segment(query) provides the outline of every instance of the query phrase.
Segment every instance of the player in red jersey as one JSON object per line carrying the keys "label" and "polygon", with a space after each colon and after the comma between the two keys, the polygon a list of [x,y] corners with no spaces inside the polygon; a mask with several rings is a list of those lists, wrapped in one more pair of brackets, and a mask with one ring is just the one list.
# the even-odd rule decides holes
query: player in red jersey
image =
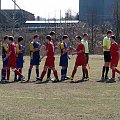
{"label": "player in red jersey", "polygon": [[86,80],[89,80],[88,75],[88,71],[86,67],[86,61],[85,52],[85,48],[83,44],[81,43],[81,39],[83,39],[79,36],[76,36],[75,39],[77,46],[77,48],[73,50],[75,50],[76,51],[72,54],[75,55],[73,54],[77,54],[76,60],[73,72],[72,73],[71,79],[72,81],[77,70],[78,66],[82,66],[82,67],[85,71],[86,76]]}
{"label": "player in red jersey", "polygon": [[8,68],[9,70],[7,72],[8,76],[8,80],[9,80],[10,72],[10,68],[12,68],[12,71],[16,73],[14,74],[16,74],[21,78],[22,82],[25,78],[16,68],[17,67],[16,63],[17,55],[16,50],[16,46],[13,41],[14,41],[14,38],[11,36],[9,36],[8,45],[9,43],[8,53],[6,57],[4,59],[5,61],[8,57]]}
{"label": "player in red jersey", "polygon": [[40,78],[37,80],[42,81],[45,75],[47,70],[49,69],[53,70],[53,73],[55,77],[55,80],[52,82],[58,82],[59,81],[57,72],[55,68],[55,64],[54,61],[55,63],[54,50],[54,45],[52,41],[50,40],[52,40],[50,35],[47,35],[45,40],[46,46],[46,56],[47,56],[44,67],[43,71]]}
{"label": "player in red jersey", "polygon": [[[120,70],[119,70],[116,68],[118,64],[119,60],[119,46],[117,42],[115,42],[116,39],[114,35],[113,34],[110,38],[111,43],[110,52],[111,58],[111,62],[110,66],[112,70],[112,78],[105,82],[110,83],[115,82],[115,74],[116,72],[120,74]],[[119,78],[120,80],[120,77]]]}

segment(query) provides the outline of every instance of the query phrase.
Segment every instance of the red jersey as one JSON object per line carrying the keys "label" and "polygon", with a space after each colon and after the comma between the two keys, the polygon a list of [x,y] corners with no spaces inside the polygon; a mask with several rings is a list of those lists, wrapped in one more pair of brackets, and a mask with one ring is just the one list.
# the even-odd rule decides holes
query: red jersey
{"label": "red jersey", "polygon": [[118,50],[119,52],[119,47],[118,43],[115,42],[111,44],[110,51],[111,57],[119,57]]}
{"label": "red jersey", "polygon": [[50,67],[50,68],[55,66],[54,60],[55,62],[54,51],[54,46],[53,42],[50,42],[46,47],[47,54],[46,63],[45,61],[45,66]]}
{"label": "red jersey", "polygon": [[[77,47],[76,51],[78,52],[81,52],[79,53],[77,54],[76,63],[75,61],[75,66],[79,66],[83,65],[81,66],[85,65],[86,61],[85,54],[85,48],[83,44],[79,44]],[[79,51],[84,51],[82,52]]]}
{"label": "red jersey", "polygon": [[11,45],[9,45],[8,51],[12,53],[11,54],[8,59],[8,67],[14,67],[15,69],[16,65],[16,61],[17,57],[16,50],[16,46],[13,42]]}
{"label": "red jersey", "polygon": [[77,47],[76,51],[78,52],[82,50],[84,52],[81,52],[76,55],[80,56],[78,57],[85,56],[85,48],[83,44],[79,44]]}
{"label": "red jersey", "polygon": [[47,57],[52,58],[50,57],[54,57],[54,46],[53,42],[51,42],[46,46],[47,56]]}

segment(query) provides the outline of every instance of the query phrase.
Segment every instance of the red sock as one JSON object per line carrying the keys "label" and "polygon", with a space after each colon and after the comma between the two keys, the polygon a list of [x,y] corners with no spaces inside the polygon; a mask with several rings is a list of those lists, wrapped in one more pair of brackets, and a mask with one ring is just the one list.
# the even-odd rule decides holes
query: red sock
{"label": "red sock", "polygon": [[46,71],[43,71],[40,78],[43,79],[46,73]]}
{"label": "red sock", "polygon": [[53,72],[53,73],[56,79],[58,79],[58,74],[56,70]]}
{"label": "red sock", "polygon": [[74,78],[75,72],[76,74],[77,69],[74,69],[72,73],[72,76],[70,77]]}
{"label": "red sock", "polygon": [[24,76],[17,70],[13,71],[21,78]]}
{"label": "red sock", "polygon": [[115,70],[112,70],[112,78],[115,78]]}
{"label": "red sock", "polygon": [[120,71],[119,70],[115,68],[115,72],[119,73],[120,75]]}
{"label": "red sock", "polygon": [[9,80],[10,76],[10,69],[7,69],[7,80]]}
{"label": "red sock", "polygon": [[86,67],[85,74],[86,72],[86,76],[88,79],[88,71]]}

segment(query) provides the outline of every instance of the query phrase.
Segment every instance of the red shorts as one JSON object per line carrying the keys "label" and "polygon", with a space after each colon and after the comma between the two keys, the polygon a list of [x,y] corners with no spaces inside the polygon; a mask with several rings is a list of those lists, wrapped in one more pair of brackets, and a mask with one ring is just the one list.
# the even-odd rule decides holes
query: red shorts
{"label": "red shorts", "polygon": [[55,67],[55,62],[54,64],[55,58],[56,57],[51,58],[53,57],[49,58],[46,58],[45,65],[46,67],[50,67],[51,68]]}
{"label": "red shorts", "polygon": [[86,65],[86,60],[84,56],[77,56],[75,64],[75,66],[82,66]]}
{"label": "red shorts", "polygon": [[111,57],[111,62],[110,66],[113,67],[117,67],[119,61],[119,57],[113,57],[112,59]]}
{"label": "red shorts", "polygon": [[9,59],[8,62],[8,67],[16,68],[17,67],[16,63],[16,59]]}

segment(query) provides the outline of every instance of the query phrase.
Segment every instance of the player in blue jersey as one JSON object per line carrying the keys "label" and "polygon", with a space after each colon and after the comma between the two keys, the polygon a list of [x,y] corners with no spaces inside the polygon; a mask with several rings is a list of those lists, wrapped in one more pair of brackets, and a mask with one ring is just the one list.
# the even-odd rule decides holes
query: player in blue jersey
{"label": "player in blue jersey", "polygon": [[35,35],[33,40],[30,44],[30,66],[28,72],[28,80],[25,82],[29,82],[31,74],[32,69],[35,64],[36,67],[36,79],[39,78],[39,64],[41,59],[40,58],[40,50],[42,46],[42,45],[39,44],[39,35]]}
{"label": "player in blue jersey", "polygon": [[[22,72],[22,71],[24,60],[23,56],[25,47],[22,45],[23,39],[23,37],[21,36],[19,37],[18,38],[18,44],[16,44],[17,60],[16,61],[17,65],[17,69],[18,69],[21,74]],[[17,74],[15,74],[14,82],[15,81],[21,81],[21,80],[20,76],[17,80]]]}
{"label": "player in blue jersey", "polygon": [[6,82],[6,74],[7,70],[8,60],[7,58],[4,62],[4,59],[6,56],[8,52],[8,44],[9,36],[5,36],[4,39],[3,43],[2,44],[2,55],[3,67],[1,71],[1,82],[4,83]]}
{"label": "player in blue jersey", "polygon": [[67,35],[64,35],[63,38],[63,40],[60,44],[60,49],[61,53],[60,60],[60,64],[58,64],[62,67],[61,72],[61,81],[68,79],[67,74],[68,60],[69,59],[70,59],[68,55],[68,51],[70,50],[70,47],[68,47],[68,41],[69,39]]}

